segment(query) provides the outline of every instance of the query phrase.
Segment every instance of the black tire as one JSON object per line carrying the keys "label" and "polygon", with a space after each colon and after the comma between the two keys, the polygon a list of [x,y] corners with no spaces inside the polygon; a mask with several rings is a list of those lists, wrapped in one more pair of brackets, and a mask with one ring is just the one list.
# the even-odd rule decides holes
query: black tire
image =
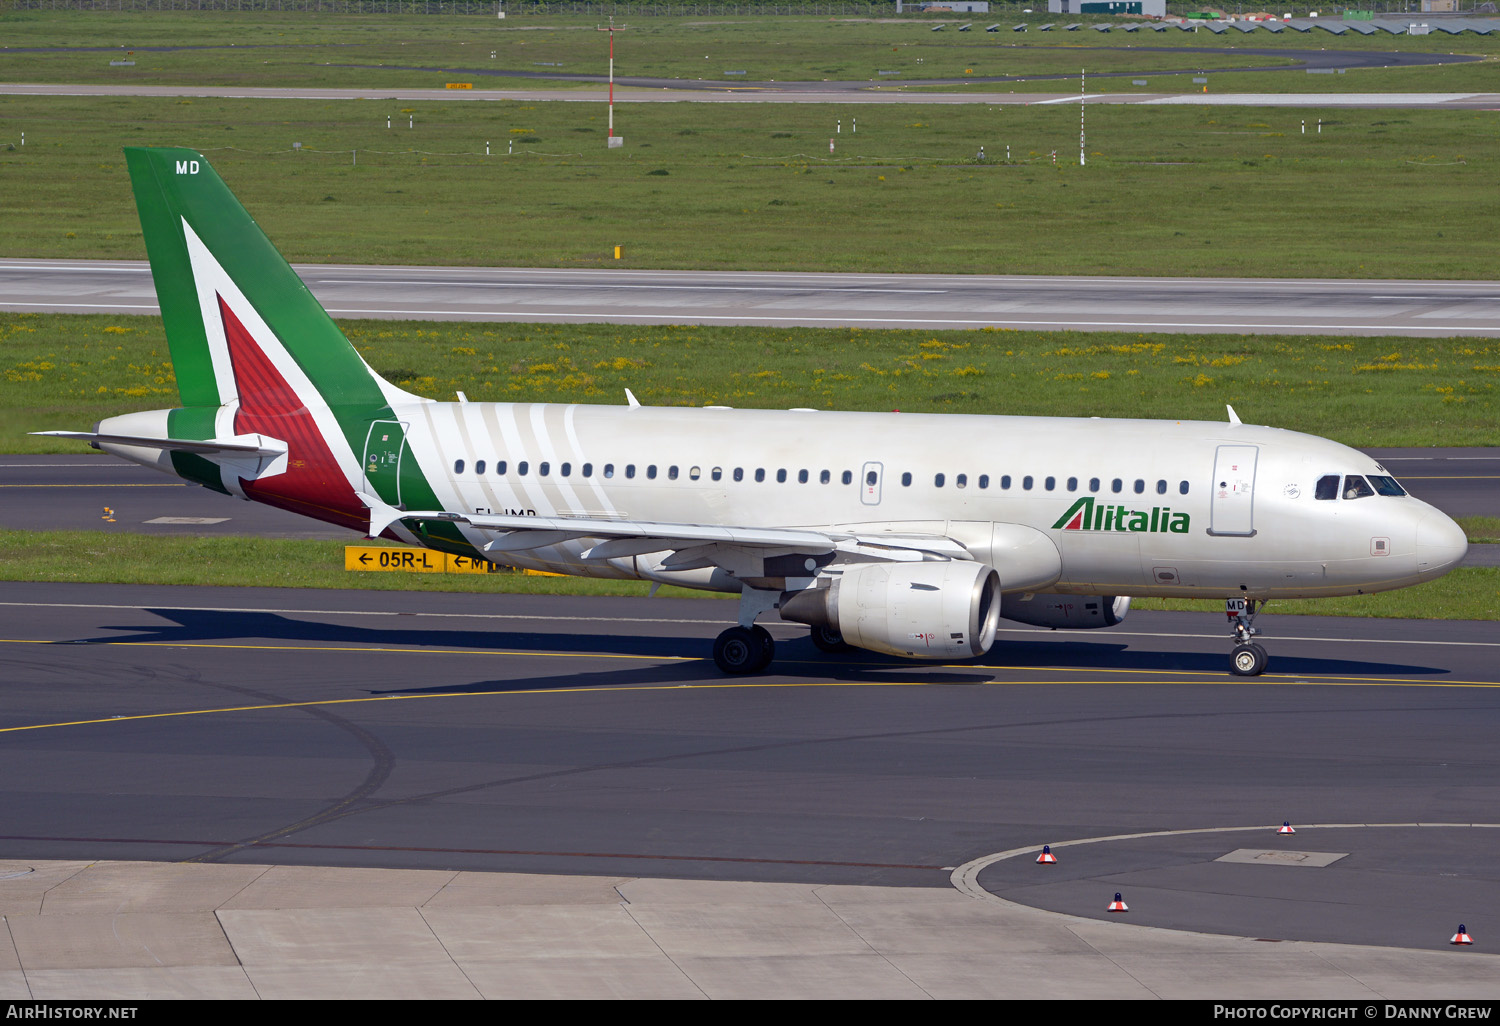
{"label": "black tire", "polygon": [[725,630],[716,638],[713,649],[713,657],[716,664],[723,673],[730,675],[743,675],[758,672],[769,662],[765,641],[752,630],[737,626]]}
{"label": "black tire", "polygon": [[751,627],[751,632],[761,646],[761,653],[753,672],[760,672],[765,670],[774,659],[775,647],[774,639],[766,628],[758,624]]}
{"label": "black tire", "polygon": [[1231,656],[1231,671],[1234,675],[1245,676],[1256,676],[1261,674],[1265,669],[1268,659],[1268,654],[1264,648],[1258,644],[1250,643],[1236,646]]}
{"label": "black tire", "polygon": [[811,639],[816,646],[825,653],[838,654],[849,652],[853,647],[844,641],[841,633],[834,628],[819,626],[814,626],[810,628]]}

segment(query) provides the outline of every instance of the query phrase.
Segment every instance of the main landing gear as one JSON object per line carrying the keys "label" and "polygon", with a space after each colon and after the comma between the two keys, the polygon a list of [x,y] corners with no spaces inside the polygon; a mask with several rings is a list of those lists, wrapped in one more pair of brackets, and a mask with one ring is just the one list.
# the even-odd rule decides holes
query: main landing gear
{"label": "main landing gear", "polygon": [[761,672],[769,665],[774,657],[774,640],[766,628],[754,623],[751,627],[734,626],[722,632],[715,641],[713,649],[713,658],[719,669],[728,675],[743,675]]}
{"label": "main landing gear", "polygon": [[1226,600],[1226,613],[1233,626],[1233,636],[1236,644],[1231,657],[1231,671],[1234,675],[1247,676],[1260,675],[1267,666],[1268,654],[1265,648],[1251,639],[1260,632],[1253,624],[1259,608],[1265,603],[1242,598]]}
{"label": "main landing gear", "polygon": [[763,672],[774,659],[775,641],[765,628],[755,623],[757,617],[776,608],[780,598],[780,591],[753,589],[746,587],[741,594],[738,625],[725,630],[716,638],[713,648],[713,658],[720,671],[728,675],[745,675]]}

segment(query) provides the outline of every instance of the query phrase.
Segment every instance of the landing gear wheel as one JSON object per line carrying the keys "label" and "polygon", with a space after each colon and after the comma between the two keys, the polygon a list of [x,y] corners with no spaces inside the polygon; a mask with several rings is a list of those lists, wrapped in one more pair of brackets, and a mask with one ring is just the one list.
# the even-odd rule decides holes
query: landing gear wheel
{"label": "landing gear wheel", "polygon": [[1254,676],[1259,675],[1265,670],[1268,660],[1268,653],[1263,647],[1255,643],[1237,645],[1232,654],[1231,671],[1234,675],[1247,676]]}
{"label": "landing gear wheel", "polygon": [[750,629],[755,638],[761,646],[761,653],[754,672],[759,672],[765,670],[773,660],[775,651],[775,642],[767,629],[757,624]]}
{"label": "landing gear wheel", "polygon": [[774,654],[774,642],[768,631],[758,625],[752,628],[733,627],[722,632],[714,642],[713,657],[719,669],[728,675],[744,675],[762,671],[768,666]]}
{"label": "landing gear wheel", "polygon": [[841,633],[836,629],[824,626],[814,626],[810,629],[812,642],[822,651],[832,654],[847,653],[852,647],[843,638]]}

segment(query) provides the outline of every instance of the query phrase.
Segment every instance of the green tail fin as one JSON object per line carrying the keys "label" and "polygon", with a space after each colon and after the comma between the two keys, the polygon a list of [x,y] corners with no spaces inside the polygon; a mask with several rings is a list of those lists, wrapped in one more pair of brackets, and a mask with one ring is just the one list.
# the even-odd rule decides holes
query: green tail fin
{"label": "green tail fin", "polygon": [[241,397],[246,390],[282,387],[259,371],[267,360],[305,402],[330,406],[384,407],[400,391],[379,380],[199,151],[177,148],[125,148],[126,158],[182,402],[185,407],[221,407]]}

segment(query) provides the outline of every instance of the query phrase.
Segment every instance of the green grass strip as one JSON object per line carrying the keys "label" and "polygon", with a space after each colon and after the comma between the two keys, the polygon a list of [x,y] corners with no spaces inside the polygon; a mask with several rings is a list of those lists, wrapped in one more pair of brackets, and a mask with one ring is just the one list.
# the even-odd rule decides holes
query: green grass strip
{"label": "green grass strip", "polygon": [[1080,167],[1078,106],[618,103],[614,123],[625,147],[606,149],[607,111],[598,103],[333,101],[0,96],[0,180],[24,184],[24,201],[5,205],[6,255],[65,258],[144,258],[139,226],[122,155],[123,146],[186,146],[201,150],[282,252],[293,261],[380,264],[968,273],[1427,279],[1471,279],[1491,266],[1500,206],[1500,139],[1493,111],[1097,106],[1087,108],[1087,166]]}
{"label": "green grass strip", "polygon": [[1457,523],[1462,527],[1471,543],[1500,543],[1500,517],[1492,516],[1468,516],[1455,518]]}
{"label": "green grass strip", "polygon": [[[463,390],[471,400],[621,404],[628,387],[647,405],[826,409],[1225,421],[1228,402],[1246,422],[1304,431],[1358,446],[1480,446],[1500,444],[1500,340],[1049,332],[998,330],[943,331],[435,322],[344,321],[343,329],[372,366],[405,389],[447,401]],[[178,406],[176,386],[159,317],[0,314],[0,452],[81,452],[77,443],[31,437],[26,431],[88,428],[101,417],[137,410]]]}

